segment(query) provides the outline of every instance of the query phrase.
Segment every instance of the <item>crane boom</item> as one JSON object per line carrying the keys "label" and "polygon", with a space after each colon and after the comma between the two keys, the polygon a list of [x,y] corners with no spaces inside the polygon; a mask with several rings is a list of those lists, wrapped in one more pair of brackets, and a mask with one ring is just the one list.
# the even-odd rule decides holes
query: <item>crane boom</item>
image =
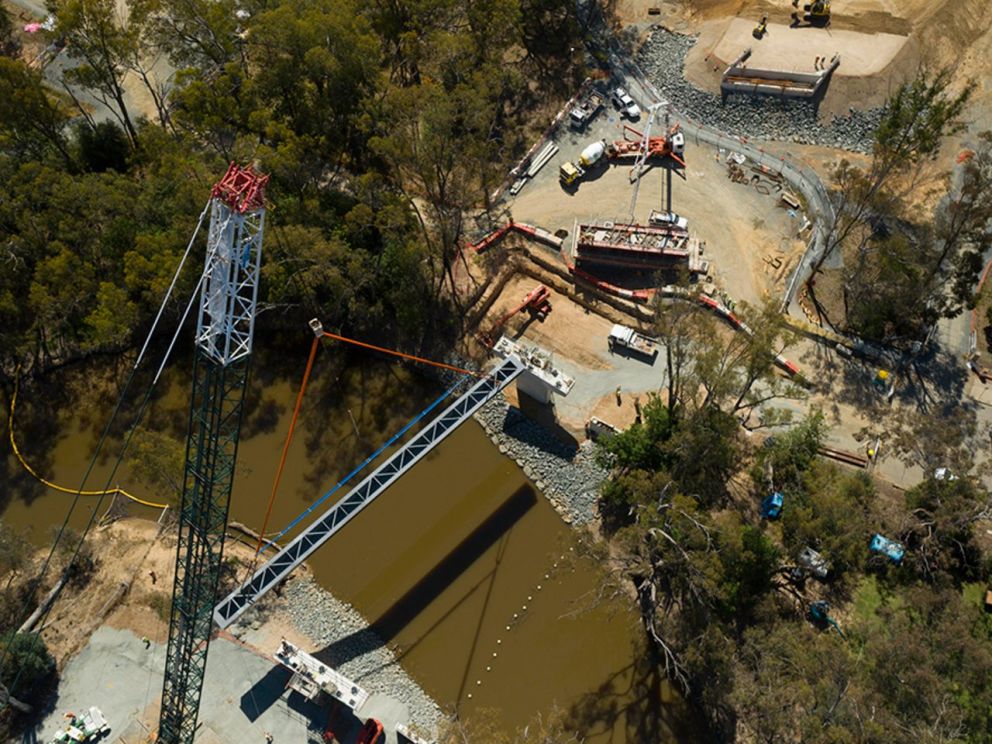
{"label": "crane boom", "polygon": [[212,191],[210,227],[200,297],[179,530],[158,739],[162,744],[193,744],[212,626],[212,612],[217,592],[253,336],[265,217],[264,190],[268,178],[233,163]]}

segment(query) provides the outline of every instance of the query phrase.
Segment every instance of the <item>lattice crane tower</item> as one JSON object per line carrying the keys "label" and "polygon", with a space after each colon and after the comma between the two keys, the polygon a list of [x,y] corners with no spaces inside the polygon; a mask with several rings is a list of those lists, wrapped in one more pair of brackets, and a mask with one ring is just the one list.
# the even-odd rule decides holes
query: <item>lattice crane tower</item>
{"label": "lattice crane tower", "polygon": [[200,298],[177,554],[158,739],[165,744],[191,744],[194,737],[211,633],[211,616],[217,591],[253,335],[265,216],[264,189],[269,178],[232,163],[224,177],[212,189],[210,224],[204,270],[199,284]]}

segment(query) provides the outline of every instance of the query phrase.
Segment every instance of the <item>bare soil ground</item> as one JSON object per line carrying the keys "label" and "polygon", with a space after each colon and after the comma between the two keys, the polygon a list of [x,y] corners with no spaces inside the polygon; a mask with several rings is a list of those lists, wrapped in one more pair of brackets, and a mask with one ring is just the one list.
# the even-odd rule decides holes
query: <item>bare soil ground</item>
{"label": "bare soil ground", "polygon": [[20,7],[7,0],[2,0],[2,5],[9,15],[16,31],[15,35],[20,41],[22,50],[21,54],[24,61],[31,62],[43,51],[46,45],[45,33],[28,33],[22,29],[26,25],[40,20]]}
{"label": "bare soil ground", "polygon": [[[780,294],[792,268],[803,252],[805,242],[796,236],[801,220],[782,206],[777,193],[762,194],[750,186],[733,183],[727,176],[727,166],[718,151],[690,140],[687,144],[686,181],[673,177],[673,210],[688,219],[690,233],[705,243],[704,255],[710,262],[714,282],[735,299],[757,304],[769,295]],[[559,136],[560,151],[531,184],[527,185],[510,206],[514,220],[538,225],[550,231],[563,230],[571,235],[576,221],[587,222],[601,220],[630,221],[633,190],[629,180],[630,166],[614,165],[591,172],[574,192],[566,192],[556,177],[561,163],[576,157],[586,143],[602,137],[608,141],[622,137],[622,125],[611,111],[593,124],[593,130],[579,138],[571,134]],[[634,221],[644,223],[651,209],[664,208],[665,171],[658,167],[642,177],[633,214]]]}
{"label": "bare soil ground", "polygon": [[[42,634],[48,647],[61,665],[81,649],[95,630],[105,624],[118,629],[127,629],[156,642],[165,642],[168,633],[167,614],[171,601],[176,540],[171,530],[156,539],[158,527],[154,522],[137,519],[125,519],[98,530],[87,541],[93,547],[97,568],[83,587],[71,585],[65,589],[48,618]],[[250,561],[254,550],[229,537],[224,551],[227,559],[236,558],[246,564]],[[122,585],[130,586],[121,599],[107,608],[108,600],[117,595]]]}
{"label": "bare soil ground", "polygon": [[[613,323],[555,293],[551,299],[553,310],[542,322],[526,311],[519,312],[506,323],[502,330],[505,335],[516,340],[524,337],[552,353],[563,356],[592,369],[607,369],[608,365],[596,354],[587,348],[592,339],[596,339],[600,346],[609,333]],[[509,281],[488,315],[489,321],[496,322],[520,302],[539,282],[527,276],[520,276]]]}

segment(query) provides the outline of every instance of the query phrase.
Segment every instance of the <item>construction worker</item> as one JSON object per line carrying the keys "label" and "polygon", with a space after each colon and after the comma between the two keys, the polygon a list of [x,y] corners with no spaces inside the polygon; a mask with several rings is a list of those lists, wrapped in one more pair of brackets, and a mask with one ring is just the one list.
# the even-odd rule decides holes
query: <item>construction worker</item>
{"label": "construction worker", "polygon": [[147,651],[150,647],[150,643],[151,643],[150,639],[146,636],[141,637],[141,641],[145,646]]}
{"label": "construction worker", "polygon": [[617,406],[622,406],[621,389],[621,385],[617,385],[615,393]]}
{"label": "construction worker", "polygon": [[154,570],[149,570],[149,574],[152,584],[155,585],[157,580],[157,578],[156,574]]}
{"label": "construction worker", "polygon": [[273,740],[273,736],[270,732],[266,731],[265,730],[264,735],[267,744],[272,744]]}

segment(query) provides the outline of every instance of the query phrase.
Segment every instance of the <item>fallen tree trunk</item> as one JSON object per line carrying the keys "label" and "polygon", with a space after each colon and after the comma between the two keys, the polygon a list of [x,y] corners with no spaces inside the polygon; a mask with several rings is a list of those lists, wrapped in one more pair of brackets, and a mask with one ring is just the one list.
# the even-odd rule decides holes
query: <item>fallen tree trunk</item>
{"label": "fallen tree trunk", "polygon": [[23,702],[12,696],[4,685],[0,684],[0,700],[9,704],[14,708],[27,715],[33,711],[33,706]]}
{"label": "fallen tree trunk", "polygon": [[[228,522],[228,528],[235,530],[257,541],[261,537],[259,533],[242,523],[235,521]],[[280,546],[276,543],[264,537],[263,542],[270,547],[281,550]]]}
{"label": "fallen tree trunk", "polygon": [[30,632],[36,623],[54,602],[63,588],[68,583],[69,577],[68,571],[65,571],[59,580],[42,601],[39,606],[27,619],[18,630],[18,633],[23,633]]}

